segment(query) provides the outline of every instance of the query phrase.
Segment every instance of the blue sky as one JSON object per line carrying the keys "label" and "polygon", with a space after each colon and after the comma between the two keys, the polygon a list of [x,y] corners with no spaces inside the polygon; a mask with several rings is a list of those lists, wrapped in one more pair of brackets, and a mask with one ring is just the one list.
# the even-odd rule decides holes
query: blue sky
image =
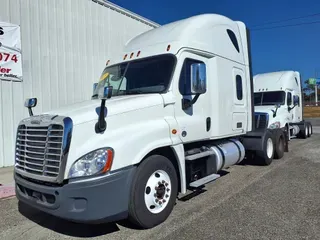
{"label": "blue sky", "polygon": [[224,0],[202,0],[195,1],[171,0],[136,0],[132,1],[128,0],[111,0],[112,2],[158,23],[162,25],[177,20],[191,16],[204,13],[216,13],[224,15],[234,20],[238,20],[243,21],[251,30],[251,37],[253,69],[254,74],[265,72],[284,70],[293,70],[300,71],[304,80],[310,77],[314,77],[316,70],[319,78],[320,76],[320,23],[259,31],[254,31],[253,28],[268,27],[306,22],[320,21],[320,14],[318,16],[294,20],[280,23],[261,26],[256,26],[267,22],[281,20],[319,13],[320,11],[320,0]]}

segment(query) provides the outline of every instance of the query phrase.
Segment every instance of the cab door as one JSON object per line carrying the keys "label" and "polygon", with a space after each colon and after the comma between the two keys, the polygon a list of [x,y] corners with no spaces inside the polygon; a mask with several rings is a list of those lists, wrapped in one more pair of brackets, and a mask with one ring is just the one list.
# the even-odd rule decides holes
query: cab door
{"label": "cab door", "polygon": [[175,117],[179,127],[179,137],[183,143],[190,142],[208,138],[210,129],[211,128],[209,91],[206,89],[210,87],[207,80],[208,76],[207,75],[207,59],[203,57],[187,52],[181,53],[180,59],[182,59],[180,66],[177,66],[177,73],[180,73],[178,83],[176,87],[176,93],[178,96],[175,106]]}

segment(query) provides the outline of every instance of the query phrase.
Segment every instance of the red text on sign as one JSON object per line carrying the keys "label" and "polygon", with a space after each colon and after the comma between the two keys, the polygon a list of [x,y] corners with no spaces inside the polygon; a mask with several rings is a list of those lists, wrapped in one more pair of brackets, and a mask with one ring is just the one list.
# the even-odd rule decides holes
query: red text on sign
{"label": "red text on sign", "polygon": [[13,69],[5,68],[1,68],[0,66],[0,73],[8,73]]}
{"label": "red text on sign", "polygon": [[15,62],[16,64],[18,60],[16,55],[14,55],[16,54],[12,55],[8,53],[0,53],[0,61],[6,61],[4,62],[10,61],[10,60]]}

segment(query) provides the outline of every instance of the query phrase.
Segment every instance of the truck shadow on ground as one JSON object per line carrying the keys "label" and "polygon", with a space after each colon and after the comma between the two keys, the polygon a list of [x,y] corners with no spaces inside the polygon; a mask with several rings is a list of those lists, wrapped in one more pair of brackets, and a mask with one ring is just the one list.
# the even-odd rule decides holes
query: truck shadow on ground
{"label": "truck shadow on ground", "polygon": [[[42,227],[46,228],[58,233],[74,237],[86,238],[91,237],[96,237],[109,234],[116,232],[120,230],[116,223],[90,224],[75,223],[62,219],[53,216],[29,207],[29,206],[19,201],[18,206],[19,212],[24,216]],[[117,222],[118,224],[127,228],[136,229],[134,225],[130,224],[128,221],[124,220],[124,221]]]}

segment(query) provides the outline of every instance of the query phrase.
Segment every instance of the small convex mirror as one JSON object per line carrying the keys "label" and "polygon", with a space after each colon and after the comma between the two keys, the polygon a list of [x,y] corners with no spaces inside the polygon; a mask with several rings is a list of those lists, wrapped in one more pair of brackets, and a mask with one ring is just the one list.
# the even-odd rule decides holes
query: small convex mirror
{"label": "small convex mirror", "polygon": [[100,99],[107,99],[111,98],[112,94],[113,88],[112,86],[108,86],[104,87],[102,95],[99,96]]}
{"label": "small convex mirror", "polygon": [[93,86],[93,94],[94,94],[96,89],[98,85],[98,83],[94,83]]}
{"label": "small convex mirror", "polygon": [[32,108],[36,106],[37,104],[37,98],[29,98],[25,100],[25,102],[24,106],[28,108]]}
{"label": "small convex mirror", "polygon": [[191,65],[191,93],[194,94],[202,94],[206,92],[206,67],[204,63],[195,63]]}

